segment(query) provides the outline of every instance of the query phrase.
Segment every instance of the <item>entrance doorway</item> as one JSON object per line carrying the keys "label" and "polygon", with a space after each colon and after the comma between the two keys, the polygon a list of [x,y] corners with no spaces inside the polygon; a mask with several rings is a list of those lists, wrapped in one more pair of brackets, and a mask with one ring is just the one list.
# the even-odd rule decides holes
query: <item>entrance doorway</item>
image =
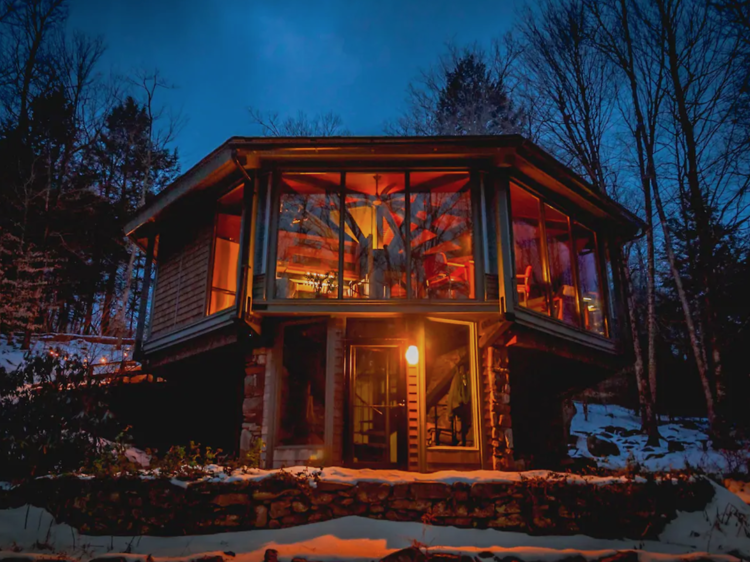
{"label": "entrance doorway", "polygon": [[348,346],[349,416],[349,443],[348,460],[353,465],[377,468],[396,467],[405,467],[407,463],[407,424],[406,385],[402,347],[398,345],[360,345],[352,344]]}

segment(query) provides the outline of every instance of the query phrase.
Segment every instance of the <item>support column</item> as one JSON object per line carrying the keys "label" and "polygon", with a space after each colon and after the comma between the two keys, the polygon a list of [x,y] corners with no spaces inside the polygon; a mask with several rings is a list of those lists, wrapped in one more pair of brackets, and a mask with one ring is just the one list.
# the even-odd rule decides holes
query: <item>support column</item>
{"label": "support column", "polygon": [[513,436],[511,416],[511,394],[507,351],[505,347],[488,346],[482,352],[482,370],[488,390],[488,400],[490,427],[489,443],[490,465],[493,470],[514,470],[518,468],[514,460],[513,449]]}
{"label": "support column", "polygon": [[263,416],[265,382],[266,354],[266,348],[257,348],[249,351],[245,358],[244,398],[242,407],[243,419],[240,440],[240,454],[244,456],[255,444],[257,440],[261,439]]}

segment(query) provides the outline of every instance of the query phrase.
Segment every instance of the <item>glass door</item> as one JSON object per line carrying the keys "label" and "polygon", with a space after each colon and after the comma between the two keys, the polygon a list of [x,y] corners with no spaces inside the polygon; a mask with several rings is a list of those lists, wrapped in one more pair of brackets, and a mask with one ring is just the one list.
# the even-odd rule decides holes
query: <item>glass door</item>
{"label": "glass door", "polygon": [[359,345],[350,345],[350,457],[353,464],[373,466],[396,466],[405,465],[407,452],[405,379],[403,375],[401,346]]}

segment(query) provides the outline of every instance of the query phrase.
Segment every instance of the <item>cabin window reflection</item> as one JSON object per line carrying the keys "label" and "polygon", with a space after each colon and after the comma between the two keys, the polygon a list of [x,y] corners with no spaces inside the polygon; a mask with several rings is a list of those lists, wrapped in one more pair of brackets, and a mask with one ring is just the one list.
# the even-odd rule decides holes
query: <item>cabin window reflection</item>
{"label": "cabin window reflection", "polygon": [[426,320],[425,325],[425,342],[426,352],[425,362],[426,438],[428,447],[468,447],[472,448],[476,446],[476,427],[472,370],[471,361],[471,332],[470,325]]}
{"label": "cabin window reflection", "polygon": [[514,242],[515,266],[515,282],[517,303],[521,306],[545,314],[549,314],[549,306],[542,259],[543,251],[540,218],[540,202],[536,197],[512,183],[510,189],[512,223]]}
{"label": "cabin window reflection", "polygon": [[346,182],[344,229],[344,252],[343,291],[344,298],[361,299],[394,299],[406,297],[406,227],[404,223],[405,209],[405,177],[403,173],[346,173]]}
{"label": "cabin window reflection", "polygon": [[212,314],[234,306],[236,297],[238,264],[243,192],[243,188],[239,187],[219,199],[218,209],[216,213],[213,249],[213,262],[208,314]]}
{"label": "cabin window reflection", "polygon": [[411,280],[412,297],[420,299],[475,299],[475,269],[473,247],[473,219],[471,209],[471,184],[468,172],[416,172],[410,174],[410,180]]}
{"label": "cabin window reflection", "polygon": [[339,269],[339,251],[340,173],[291,173],[281,175],[279,220],[278,227],[276,277],[276,297],[290,299],[330,299],[338,297]]}
{"label": "cabin window reflection", "polygon": [[325,412],[326,352],[327,327],[325,323],[310,324],[292,325],[285,327],[283,335],[283,348],[282,367],[279,379],[279,390],[280,420],[277,445],[319,445],[324,444]]}
{"label": "cabin window reflection", "polygon": [[546,238],[548,254],[550,285],[552,300],[552,311],[553,317],[566,323],[578,326],[578,305],[574,281],[569,222],[568,216],[545,204],[544,206]]}
{"label": "cabin window reflection", "polygon": [[573,222],[573,234],[575,242],[579,289],[582,302],[582,314],[584,329],[602,335],[606,335],[605,318],[605,313],[603,305],[602,288],[596,238],[592,231],[576,222]]}

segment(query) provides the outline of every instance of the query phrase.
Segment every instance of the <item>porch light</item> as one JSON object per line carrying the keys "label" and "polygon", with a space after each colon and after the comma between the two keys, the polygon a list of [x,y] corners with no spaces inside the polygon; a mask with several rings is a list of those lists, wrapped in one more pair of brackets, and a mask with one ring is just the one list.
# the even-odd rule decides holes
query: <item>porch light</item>
{"label": "porch light", "polygon": [[413,366],[417,365],[419,360],[419,352],[417,346],[412,345],[407,348],[406,354],[406,358],[408,365]]}

